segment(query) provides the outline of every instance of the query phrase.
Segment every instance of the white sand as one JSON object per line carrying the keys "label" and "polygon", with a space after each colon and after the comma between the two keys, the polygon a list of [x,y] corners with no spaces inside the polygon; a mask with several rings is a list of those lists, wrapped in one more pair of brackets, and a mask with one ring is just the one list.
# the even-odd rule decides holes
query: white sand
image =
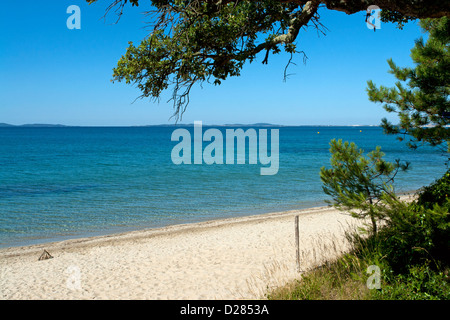
{"label": "white sand", "polygon": [[[296,265],[295,226],[295,216],[299,214],[300,228],[301,267],[304,271],[345,247],[344,231],[359,221],[331,208],[323,207],[297,211],[293,211],[175,226],[151,230],[130,232],[116,235],[70,240],[48,244],[0,250],[0,299],[254,299],[263,298],[267,288],[283,284],[299,276]],[[44,249],[52,255],[52,259],[37,261]]]}

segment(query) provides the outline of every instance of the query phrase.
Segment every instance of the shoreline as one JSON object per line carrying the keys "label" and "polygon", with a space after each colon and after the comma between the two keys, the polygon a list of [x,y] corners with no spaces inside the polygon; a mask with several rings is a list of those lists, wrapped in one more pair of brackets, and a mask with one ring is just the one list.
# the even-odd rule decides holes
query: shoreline
{"label": "shoreline", "polygon": [[72,240],[80,240],[90,238],[94,238],[111,236],[134,232],[156,230],[179,226],[192,225],[217,221],[252,217],[284,212],[307,210],[317,208],[323,208],[328,207],[324,201],[316,201],[313,205],[309,206],[305,205],[294,208],[286,208],[279,211],[275,211],[272,209],[253,209],[253,211],[248,211],[242,210],[237,213],[225,213],[224,216],[215,218],[211,217],[202,217],[194,219],[189,219],[179,222],[156,225],[151,225],[151,223],[146,223],[140,226],[136,225],[132,226],[111,226],[104,229],[93,231],[75,231],[72,233],[48,236],[48,237],[31,238],[12,241],[11,244],[0,245],[0,251],[7,249],[36,246],[43,245]]}
{"label": "shoreline", "polygon": [[[162,228],[134,231],[110,235],[77,239],[27,246],[0,249],[0,300],[45,300],[64,299],[87,300],[119,300],[123,299],[142,300],[205,300],[264,299],[268,289],[278,287],[300,277],[302,273],[340,255],[349,249],[345,234],[362,225],[362,221],[331,207],[318,207],[296,210],[170,226]],[[299,219],[300,270],[297,269],[295,231],[295,216]],[[53,256],[49,259],[38,261],[45,249]]]}
{"label": "shoreline", "polygon": [[[297,208],[275,211],[268,209],[260,210],[250,213],[234,215],[227,217],[219,217],[215,219],[208,218],[200,219],[196,219],[179,223],[169,224],[162,226],[136,226],[110,227],[103,230],[81,232],[81,231],[70,234],[64,234],[25,240],[16,240],[9,245],[0,245],[0,254],[6,250],[10,250],[17,248],[51,245],[55,243],[71,241],[81,241],[93,238],[102,238],[125,234],[127,233],[144,232],[155,230],[161,230],[173,227],[190,225],[193,226],[197,224],[225,221],[231,221],[237,219],[243,219],[260,216],[284,213],[286,212],[303,211],[328,207],[324,201],[317,201],[315,205],[309,207],[303,206]],[[414,190],[412,191],[405,191],[397,194],[398,197],[403,198],[414,195],[419,190]]]}
{"label": "shoreline", "polygon": [[186,232],[197,232],[209,228],[217,228],[230,226],[234,224],[240,224],[253,223],[264,220],[297,215],[308,214],[330,210],[336,210],[327,206],[318,206],[302,209],[274,212],[227,218],[221,218],[210,220],[169,225],[162,227],[137,229],[121,232],[110,233],[91,236],[82,236],[60,240],[52,241],[45,241],[40,243],[0,248],[0,258],[6,258],[12,256],[34,254],[48,248],[53,248],[57,250],[66,249],[70,247],[78,247],[89,246],[93,244],[103,245],[107,245],[112,242],[117,243],[123,241],[136,240],[161,236],[168,236]]}

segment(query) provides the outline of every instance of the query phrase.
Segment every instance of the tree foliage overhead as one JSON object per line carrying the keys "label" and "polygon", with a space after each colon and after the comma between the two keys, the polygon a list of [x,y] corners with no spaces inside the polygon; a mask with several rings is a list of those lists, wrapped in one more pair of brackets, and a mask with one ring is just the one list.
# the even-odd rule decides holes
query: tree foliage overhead
{"label": "tree foliage overhead", "polygon": [[391,88],[383,86],[377,88],[373,82],[369,80],[367,89],[370,101],[382,103],[384,108],[389,112],[397,113],[399,117],[399,124],[393,124],[385,119],[381,121],[386,133],[410,135],[411,139],[408,143],[412,148],[416,148],[419,142],[426,142],[434,146],[440,145],[444,142],[450,141],[450,103],[449,99],[450,89],[450,18],[445,17],[438,19],[425,19],[420,21],[420,27],[430,35],[426,42],[421,38],[417,40],[411,52],[411,56],[415,64],[415,68],[400,68],[392,60],[388,60],[390,71],[398,80],[395,87]]}
{"label": "tree foliage overhead", "polygon": [[[138,45],[131,43],[114,70],[113,81],[123,81],[137,85],[142,93],[141,97],[148,97],[158,99],[163,91],[172,88],[172,97],[177,118],[181,116],[189,102],[189,93],[193,85],[197,83],[209,82],[217,84],[231,76],[239,76],[245,63],[253,61],[259,52],[265,53],[263,64],[268,62],[269,54],[284,51],[291,55],[298,53],[305,53],[297,48],[295,41],[302,28],[315,28],[322,33],[326,30],[319,20],[318,8],[324,7],[350,14],[366,10],[373,2],[364,0],[311,0],[307,1],[295,0],[260,0],[256,1],[244,0],[151,0],[152,14],[155,24],[152,33]],[[382,10],[382,20],[403,23],[413,18],[450,16],[450,4],[443,5],[441,1],[433,0],[405,0],[401,1],[379,0],[377,4]],[[115,0],[109,6],[107,12],[115,8],[119,18],[127,4],[137,6],[145,0]],[[99,0],[85,0],[90,4]]]}

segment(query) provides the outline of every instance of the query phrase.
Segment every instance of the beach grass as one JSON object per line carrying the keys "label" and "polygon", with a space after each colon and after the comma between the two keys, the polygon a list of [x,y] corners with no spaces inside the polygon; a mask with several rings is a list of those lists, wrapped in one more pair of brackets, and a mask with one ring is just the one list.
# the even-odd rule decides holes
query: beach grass
{"label": "beach grass", "polygon": [[338,245],[340,239],[333,239],[333,241],[325,243],[321,243],[320,239],[316,239],[315,244],[310,250],[302,250],[300,254],[300,260],[302,264],[311,266],[307,269],[301,268],[299,277],[279,287],[273,289],[267,292],[266,298],[270,300],[358,300],[370,299],[370,292],[366,285],[367,277],[365,273],[367,267],[365,262],[354,253],[354,248],[348,252],[348,246],[345,250],[343,245]]}

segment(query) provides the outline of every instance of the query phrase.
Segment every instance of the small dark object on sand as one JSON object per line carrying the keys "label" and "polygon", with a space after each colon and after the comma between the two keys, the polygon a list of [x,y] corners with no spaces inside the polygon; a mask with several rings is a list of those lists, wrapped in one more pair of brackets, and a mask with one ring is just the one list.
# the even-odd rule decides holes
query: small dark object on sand
{"label": "small dark object on sand", "polygon": [[41,255],[38,260],[41,261],[41,260],[45,260],[53,258],[53,256],[51,256],[51,254],[46,250],[45,249]]}

